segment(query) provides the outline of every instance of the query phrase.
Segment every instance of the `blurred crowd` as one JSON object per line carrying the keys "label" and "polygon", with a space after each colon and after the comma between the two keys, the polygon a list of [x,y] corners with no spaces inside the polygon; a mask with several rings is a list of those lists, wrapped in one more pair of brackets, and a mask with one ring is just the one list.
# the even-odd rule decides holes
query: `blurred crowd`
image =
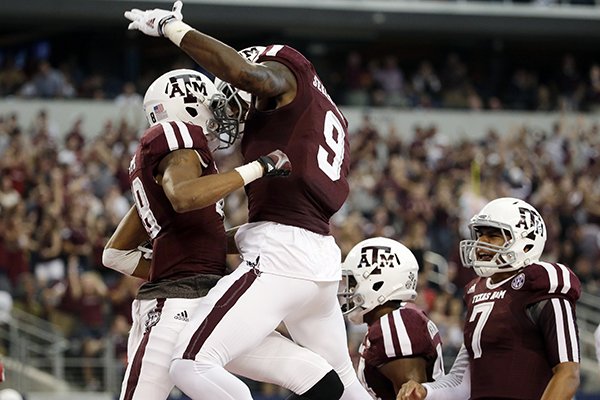
{"label": "blurred crowd", "polygon": [[366,59],[358,52],[351,52],[347,57],[345,68],[341,76],[336,77],[340,83],[338,92],[342,104],[360,106],[364,105],[422,109],[519,110],[551,111],[556,110],[568,111],[579,110],[592,111],[600,108],[600,63],[596,62],[581,66],[573,54],[565,54],[552,60],[553,64],[542,67],[530,67],[509,62],[503,57],[492,57],[483,65],[477,62],[469,62],[457,52],[449,52],[437,65],[430,59],[419,60],[413,69],[403,67],[402,61],[398,56],[390,55],[382,58]]}
{"label": "blurred crowd", "polygon": [[[501,54],[492,53],[482,62],[477,51],[470,55],[450,51],[433,59],[409,57],[403,58],[398,55],[368,56],[357,51],[351,51],[336,62],[319,65],[320,74],[337,104],[355,106],[382,106],[407,109],[464,109],[479,110],[594,111],[600,109],[600,60],[581,60],[569,53],[548,57],[548,63],[541,59],[536,64],[528,64],[529,60],[514,60]],[[53,66],[47,50],[38,56],[5,54],[0,53],[0,97],[14,96],[22,98],[57,98],[126,99],[135,94],[135,87],[144,88],[158,75],[174,67],[195,67],[182,56],[166,57],[178,65],[169,65],[154,74],[135,74],[137,80],[129,81],[118,73],[86,72],[75,61],[63,62]]]}
{"label": "blurred crowd", "polygon": [[[570,125],[559,118],[550,132],[534,130],[524,125],[509,131],[497,126],[484,137],[473,140],[456,140],[439,136],[435,126],[416,126],[411,138],[402,140],[391,125],[386,133],[375,128],[366,113],[362,124],[351,128],[352,157],[349,199],[332,220],[332,232],[345,255],[353,245],[367,237],[384,236],[400,240],[416,254],[421,266],[418,301],[440,328],[446,351],[454,355],[462,340],[462,287],[475,274],[459,265],[458,242],[468,234],[465,229],[468,219],[490,199],[501,196],[520,197],[533,204],[544,216],[549,234],[544,259],[568,264],[577,273],[586,291],[600,296],[600,134],[598,125],[588,125],[584,119]],[[78,122],[67,132],[57,132],[49,114],[41,109],[33,121],[22,121],[14,114],[0,116],[0,290],[10,293],[15,307],[54,323],[71,342],[70,354],[86,358],[99,356],[104,350],[104,338],[111,337],[117,346],[118,356],[124,366],[131,303],[141,282],[137,279],[123,276],[102,266],[101,255],[104,245],[131,204],[127,170],[140,133],[125,121],[108,121],[95,132],[84,134]],[[227,227],[244,223],[246,217],[245,196],[241,189],[226,199]],[[82,386],[90,390],[98,389],[102,383],[92,366],[84,367]],[[239,153],[234,150],[219,156],[220,171],[226,171],[241,163]],[[356,351],[360,334],[351,327],[350,348]],[[433,261],[432,254],[448,263],[445,267]],[[230,255],[229,266],[236,267],[239,258]],[[279,398],[276,392],[263,398]],[[277,390],[265,385],[263,392]]]}

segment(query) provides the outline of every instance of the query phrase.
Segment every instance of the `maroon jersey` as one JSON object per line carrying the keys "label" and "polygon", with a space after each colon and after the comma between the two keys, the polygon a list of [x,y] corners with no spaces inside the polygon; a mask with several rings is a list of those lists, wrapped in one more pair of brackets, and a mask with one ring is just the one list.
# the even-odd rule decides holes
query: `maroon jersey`
{"label": "maroon jersey", "polygon": [[380,367],[396,359],[420,357],[426,360],[427,381],[431,381],[444,374],[441,341],[437,326],[427,317],[425,313],[410,303],[406,303],[403,307],[385,315],[371,325],[359,350],[361,356],[358,368],[358,376],[362,383],[377,399],[386,400],[395,400],[396,396],[392,382],[379,371]]}
{"label": "maroon jersey", "polygon": [[249,204],[249,222],[271,221],[303,228],[321,234],[329,234],[329,219],[344,203],[349,190],[346,178],[349,168],[349,146],[347,130],[347,121],[327,93],[310,62],[297,51],[287,46],[273,45],[267,47],[258,58],[256,62],[275,61],[287,66],[295,76],[297,83],[297,95],[291,103],[279,109],[262,112],[252,106],[249,112],[242,141],[242,154],[247,162],[278,149],[284,151],[290,159],[293,170],[289,177],[261,179],[245,186]]}
{"label": "maroon jersey", "polygon": [[175,212],[163,189],[155,180],[154,172],[161,161],[169,152],[184,148],[196,150],[201,160],[204,175],[218,173],[205,136],[201,127],[180,122],[171,121],[158,124],[150,128],[144,133],[130,166],[130,176],[131,186],[137,210],[153,242],[153,255],[149,282],[161,280],[173,280],[201,274],[225,275],[226,241],[221,204],[211,205],[203,209],[182,213]]}
{"label": "maroon jersey", "polygon": [[552,375],[552,368],[561,362],[579,362],[579,350],[575,311],[575,304],[580,294],[580,282],[571,270],[560,264],[539,262],[528,266],[515,276],[496,284],[485,278],[477,278],[467,285],[465,298],[467,311],[464,328],[464,343],[469,353],[471,374],[471,399],[495,398],[510,399],[540,399]]}

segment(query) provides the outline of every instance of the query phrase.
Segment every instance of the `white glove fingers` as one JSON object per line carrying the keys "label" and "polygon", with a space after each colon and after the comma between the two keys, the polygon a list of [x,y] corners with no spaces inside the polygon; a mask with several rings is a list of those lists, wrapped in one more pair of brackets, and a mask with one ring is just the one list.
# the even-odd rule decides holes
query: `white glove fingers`
{"label": "white glove fingers", "polygon": [[137,9],[133,9],[129,11],[127,11],[123,14],[126,18],[132,21],[140,19],[142,16],[143,11]]}
{"label": "white glove fingers", "polygon": [[128,26],[128,30],[141,30],[138,21],[132,21]]}
{"label": "white glove fingers", "polygon": [[178,0],[174,3],[172,11],[175,13],[181,13],[182,8],[183,4],[184,3],[180,0]]}

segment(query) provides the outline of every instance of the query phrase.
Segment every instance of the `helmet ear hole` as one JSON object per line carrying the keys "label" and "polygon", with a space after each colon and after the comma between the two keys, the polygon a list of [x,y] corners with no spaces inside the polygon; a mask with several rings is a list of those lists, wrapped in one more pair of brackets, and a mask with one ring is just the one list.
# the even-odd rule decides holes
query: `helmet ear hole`
{"label": "helmet ear hole", "polygon": [[379,282],[374,283],[372,287],[373,289],[373,291],[377,291],[382,287],[384,283],[383,281],[379,281]]}
{"label": "helmet ear hole", "polygon": [[195,108],[191,107],[186,107],[186,111],[193,117],[195,118],[198,114],[198,112]]}

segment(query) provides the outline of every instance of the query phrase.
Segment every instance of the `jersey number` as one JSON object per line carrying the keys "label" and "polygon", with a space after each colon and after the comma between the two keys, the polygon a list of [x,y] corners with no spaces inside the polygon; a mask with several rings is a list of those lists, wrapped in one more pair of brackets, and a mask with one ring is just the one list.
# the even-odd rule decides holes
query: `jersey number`
{"label": "jersey number", "polygon": [[[328,159],[330,153],[320,144],[317,155],[317,160],[319,168],[333,181],[339,180],[341,175],[341,166],[343,161],[345,149],[345,132],[339,120],[333,112],[334,111],[329,110],[325,117],[323,133],[327,145],[333,152],[333,158],[330,163]],[[337,132],[337,138],[335,137],[334,132]]]}
{"label": "jersey number", "polygon": [[152,211],[140,177],[136,177],[131,184],[134,200],[143,224],[151,239],[153,239],[157,236],[161,229],[161,227],[158,223]]}
{"label": "jersey number", "polygon": [[473,308],[473,311],[468,322],[472,322],[480,315],[476,323],[473,334],[471,345],[475,360],[476,359],[482,357],[481,340],[482,331],[491,313],[494,306],[494,302],[487,302],[478,304]]}

